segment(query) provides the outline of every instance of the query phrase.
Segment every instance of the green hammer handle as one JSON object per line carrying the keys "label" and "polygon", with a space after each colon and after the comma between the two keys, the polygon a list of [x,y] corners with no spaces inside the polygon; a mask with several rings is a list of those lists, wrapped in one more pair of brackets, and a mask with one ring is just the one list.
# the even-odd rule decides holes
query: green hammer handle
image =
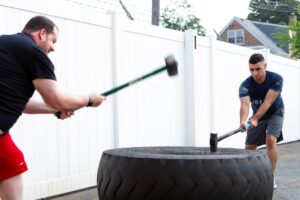
{"label": "green hammer handle", "polygon": [[[132,80],[128,82],[111,89],[101,94],[103,96],[108,96],[117,92],[118,91],[123,89],[136,83],[141,81],[145,79],[161,72],[165,70],[167,70],[167,66],[163,66],[159,68],[142,76]],[[59,111],[54,114],[58,119],[60,119],[61,111]]]}

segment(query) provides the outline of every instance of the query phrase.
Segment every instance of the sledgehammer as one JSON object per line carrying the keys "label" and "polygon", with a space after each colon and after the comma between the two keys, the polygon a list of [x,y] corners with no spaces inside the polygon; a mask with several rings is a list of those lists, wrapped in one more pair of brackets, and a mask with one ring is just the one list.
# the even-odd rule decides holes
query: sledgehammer
{"label": "sledgehammer", "polygon": [[165,66],[163,66],[153,71],[143,75],[142,76],[132,80],[128,82],[114,88],[108,91],[101,94],[103,96],[107,96],[117,92],[118,91],[134,84],[152,76],[166,70],[169,76],[174,76],[178,74],[178,63],[176,59],[175,59],[173,55],[168,55],[170,56],[165,57]]}
{"label": "sledgehammer", "polygon": [[[210,136],[210,148],[211,152],[216,152],[217,150],[217,146],[219,141],[220,141],[237,133],[245,131],[246,130],[242,127],[240,127],[230,132],[225,134],[218,137],[217,134],[218,133],[211,133]],[[250,128],[251,126],[252,125],[248,122],[246,125],[247,128]]]}
{"label": "sledgehammer", "polygon": [[[158,74],[166,70],[169,76],[174,76],[178,74],[178,63],[177,61],[172,54],[165,57],[165,65],[158,68],[152,71],[141,76],[123,84],[109,90],[101,94],[103,96],[108,96],[117,92],[120,90],[121,90],[139,82],[153,76],[154,75]],[[61,111],[60,113],[60,111],[54,114],[58,118],[60,118]]]}

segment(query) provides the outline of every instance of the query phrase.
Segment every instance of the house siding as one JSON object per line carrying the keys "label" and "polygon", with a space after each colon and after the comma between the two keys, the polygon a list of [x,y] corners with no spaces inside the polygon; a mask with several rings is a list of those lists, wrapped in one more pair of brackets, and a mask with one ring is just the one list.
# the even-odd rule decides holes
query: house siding
{"label": "house siding", "polygon": [[232,30],[243,29],[244,31],[245,40],[244,41],[244,45],[240,45],[243,46],[259,46],[264,45],[259,41],[248,31],[236,21],[233,21],[233,23],[229,25],[227,29],[221,34],[220,39],[222,41],[227,42],[227,32],[228,30]]}

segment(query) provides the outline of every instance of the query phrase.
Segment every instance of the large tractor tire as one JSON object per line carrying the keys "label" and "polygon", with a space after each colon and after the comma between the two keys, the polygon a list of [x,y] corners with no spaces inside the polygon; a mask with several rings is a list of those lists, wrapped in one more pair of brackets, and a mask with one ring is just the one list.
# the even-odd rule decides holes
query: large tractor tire
{"label": "large tractor tire", "polygon": [[250,151],[239,149],[219,148],[216,153],[211,153],[209,148],[187,147],[138,147],[134,148],[123,148],[108,150],[103,153],[98,170],[97,183],[98,194],[100,200],[271,200],[273,195],[273,181],[272,168],[268,156],[264,153],[260,151]]}

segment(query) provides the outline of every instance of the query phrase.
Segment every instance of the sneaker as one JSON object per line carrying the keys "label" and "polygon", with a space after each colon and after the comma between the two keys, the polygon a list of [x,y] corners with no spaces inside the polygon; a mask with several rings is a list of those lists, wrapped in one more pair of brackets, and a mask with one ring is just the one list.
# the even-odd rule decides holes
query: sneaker
{"label": "sneaker", "polygon": [[277,185],[274,179],[273,189],[277,189]]}

